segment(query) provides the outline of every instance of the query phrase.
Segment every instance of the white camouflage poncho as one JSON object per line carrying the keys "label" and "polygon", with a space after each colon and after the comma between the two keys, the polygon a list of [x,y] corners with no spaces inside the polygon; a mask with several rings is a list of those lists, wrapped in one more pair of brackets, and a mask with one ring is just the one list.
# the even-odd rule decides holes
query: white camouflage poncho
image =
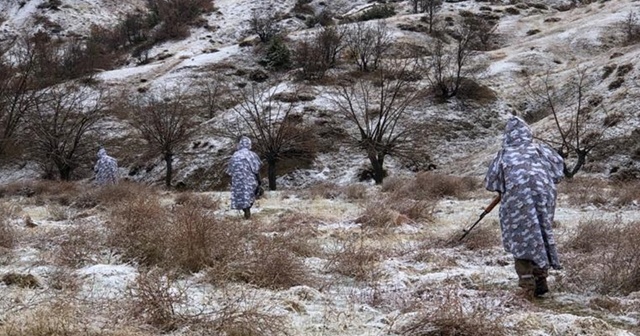
{"label": "white camouflage poncho", "polygon": [[518,259],[530,260],[543,269],[550,267],[557,269],[561,268],[558,258],[552,227],[557,192],[555,184],[563,177],[563,159],[551,148],[543,144],[534,143],[531,130],[521,118],[513,117],[507,122],[502,148],[491,164],[485,179],[486,190],[499,192],[502,196],[499,214],[504,248]]}
{"label": "white camouflage poncho", "polygon": [[95,183],[99,185],[114,184],[117,182],[117,177],[118,167],[116,159],[108,155],[107,154],[105,149],[101,148],[97,155],[98,159],[94,168],[95,178]]}
{"label": "white camouflage poncho", "polygon": [[230,160],[226,171],[231,177],[231,209],[241,209],[250,208],[253,204],[255,200],[255,191],[258,185],[258,181],[255,175],[259,174],[261,163],[259,156],[250,150],[251,146],[251,140],[246,137],[242,137],[239,142],[237,151],[233,155]]}

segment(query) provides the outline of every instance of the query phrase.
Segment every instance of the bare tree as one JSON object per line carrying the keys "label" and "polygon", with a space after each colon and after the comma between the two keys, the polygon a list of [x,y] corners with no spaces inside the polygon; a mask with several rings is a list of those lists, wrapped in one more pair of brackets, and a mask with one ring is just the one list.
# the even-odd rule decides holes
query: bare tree
{"label": "bare tree", "polygon": [[478,14],[470,16],[464,17],[462,24],[462,32],[470,32],[472,42],[470,47],[473,49],[486,51],[491,49],[491,44],[496,38],[497,22],[488,20]]}
{"label": "bare tree", "polygon": [[[420,12],[426,14],[423,20],[427,22],[429,27],[429,33],[431,34],[436,21],[436,14],[442,6],[443,0],[411,0],[417,3],[413,6],[417,9],[418,3],[420,6]],[[418,11],[414,11],[417,13]]]}
{"label": "bare tree", "polygon": [[385,53],[389,50],[392,44],[392,37],[386,24],[384,21],[378,21],[373,27],[365,22],[358,22],[347,31],[346,38],[346,46],[351,56],[360,69],[366,72],[376,70]]}
{"label": "bare tree", "polygon": [[35,54],[31,48],[22,48],[22,45],[18,45],[10,52],[0,54],[0,57],[7,56],[6,60],[0,58],[0,158],[7,154],[8,149],[13,147],[17,138],[16,136],[22,126],[28,110],[33,104],[35,98],[41,93],[34,89],[36,80],[35,71]]}
{"label": "bare tree", "polygon": [[[531,79],[525,83],[527,92],[553,117],[556,133],[550,137],[541,139],[554,147],[565,160],[564,165],[564,173],[567,178],[571,178],[577,174],[587,161],[588,155],[597,147],[605,144],[608,130],[617,125],[625,118],[619,113],[607,113],[603,106],[600,98],[594,97],[587,99],[590,89],[593,84],[587,73],[587,69],[577,69],[575,74],[565,87],[557,88],[552,85],[552,79],[549,73],[543,78],[537,81]],[[600,123],[593,119],[596,109],[600,109],[605,117]],[[567,108],[570,112],[565,116],[561,115],[561,110]]]}
{"label": "bare tree", "polygon": [[[419,140],[420,129],[411,117],[409,107],[421,96],[422,90],[403,79],[403,76],[389,76],[393,71],[378,71],[376,75],[375,83],[364,80],[360,80],[351,85],[346,84],[339,87],[332,98],[336,108],[356,129],[355,134],[351,134],[351,141],[353,145],[365,152],[372,166],[376,184],[381,184],[385,176],[384,161],[387,156],[410,157],[416,155],[423,142]],[[409,71],[408,62],[400,62],[391,67],[398,74]]]}
{"label": "bare tree", "polygon": [[280,28],[277,21],[279,16],[276,13],[270,12],[260,14],[256,11],[254,11],[251,18],[250,22],[251,32],[257,35],[263,43],[269,42],[273,38],[277,36],[280,32]]}
{"label": "bare tree", "polygon": [[215,117],[217,112],[223,109],[222,103],[223,101],[223,96],[229,93],[229,89],[224,78],[221,76],[216,74],[202,79],[196,82],[195,91],[196,89],[195,100],[198,109],[203,112],[206,117],[210,119]]}
{"label": "bare tree", "polygon": [[430,83],[437,97],[445,100],[457,95],[465,77],[471,74],[473,69],[469,66],[470,59],[473,54],[471,47],[473,36],[473,32],[467,29],[461,29],[456,40],[453,48],[448,47],[442,40],[438,39],[435,42],[430,48],[430,56],[418,58],[418,64],[421,69]]}
{"label": "bare tree", "polygon": [[170,188],[173,175],[173,159],[182,144],[187,142],[197,129],[197,124],[194,118],[198,109],[192,106],[189,98],[181,87],[173,90],[165,89],[157,93],[147,93],[132,104],[132,114],[131,118],[133,127],[139,131],[142,137],[147,143],[151,152],[162,156],[166,164],[165,187]]}
{"label": "bare tree", "polygon": [[625,44],[632,44],[640,40],[640,24],[637,17],[636,12],[630,11],[621,24],[625,37]]}
{"label": "bare tree", "polygon": [[[239,91],[243,101],[234,108],[237,119],[237,123],[226,125],[228,135],[236,136],[242,134],[247,134],[254,140],[253,146],[267,164],[269,189],[276,190],[277,165],[282,159],[296,157],[306,158],[315,155],[315,147],[312,134],[308,128],[301,124],[293,114],[294,103],[283,101],[281,92],[284,86],[276,82],[275,86],[253,84]],[[298,92],[294,92],[287,95],[296,96]]]}
{"label": "bare tree", "polygon": [[325,63],[332,67],[336,65],[338,56],[345,47],[345,38],[347,31],[340,26],[328,26],[321,29],[317,37],[317,42],[322,52],[322,57]]}
{"label": "bare tree", "polygon": [[54,178],[54,172],[50,169],[55,168],[61,180],[70,180],[75,169],[81,166],[89,160],[96,144],[93,140],[97,134],[97,123],[103,119],[105,105],[103,92],[94,92],[84,87],[69,85],[60,85],[46,90],[45,94],[38,96],[33,105],[29,108],[26,122],[27,138],[30,145],[30,152],[43,168],[47,178]]}

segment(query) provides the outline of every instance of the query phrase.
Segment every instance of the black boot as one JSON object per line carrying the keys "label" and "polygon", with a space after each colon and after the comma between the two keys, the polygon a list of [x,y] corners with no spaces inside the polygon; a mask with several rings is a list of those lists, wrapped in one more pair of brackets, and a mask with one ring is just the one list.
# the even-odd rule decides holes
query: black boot
{"label": "black boot", "polygon": [[535,280],[535,285],[534,296],[539,297],[549,292],[549,289],[547,284],[546,277],[536,277]]}
{"label": "black boot", "polygon": [[250,212],[250,208],[246,208],[244,209],[243,210],[244,214],[244,218],[246,219],[250,219],[251,214]]}

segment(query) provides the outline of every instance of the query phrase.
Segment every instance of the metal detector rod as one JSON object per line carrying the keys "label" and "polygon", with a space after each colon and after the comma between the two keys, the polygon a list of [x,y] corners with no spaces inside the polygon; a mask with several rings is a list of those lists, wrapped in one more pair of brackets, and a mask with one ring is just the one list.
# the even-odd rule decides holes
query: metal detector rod
{"label": "metal detector rod", "polygon": [[501,199],[501,195],[499,193],[499,195],[495,197],[493,201],[488,205],[480,215],[479,219],[468,229],[463,229],[464,234],[463,234],[459,240],[460,241],[466,237],[473,229],[486,215],[492,211],[495,206],[499,203]]}

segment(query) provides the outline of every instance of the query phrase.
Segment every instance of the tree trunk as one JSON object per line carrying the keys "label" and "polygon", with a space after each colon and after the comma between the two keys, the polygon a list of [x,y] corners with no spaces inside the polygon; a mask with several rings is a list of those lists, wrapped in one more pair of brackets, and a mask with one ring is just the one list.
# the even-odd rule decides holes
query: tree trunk
{"label": "tree trunk", "polygon": [[569,179],[573,178],[586,162],[586,157],[588,153],[586,151],[576,150],[577,160],[575,164],[572,169],[569,169],[565,162],[563,171],[566,178]]}
{"label": "tree trunk", "polygon": [[61,180],[65,181],[69,181],[71,178],[71,174],[73,169],[68,165],[64,164],[62,164],[58,166],[58,170],[60,175]]}
{"label": "tree trunk", "polygon": [[376,184],[380,184],[382,183],[385,176],[384,167],[383,169],[384,163],[384,156],[379,154],[377,155],[370,155],[369,157],[373,170],[373,177]]}
{"label": "tree trunk", "polygon": [[276,190],[276,166],[277,160],[275,159],[267,159],[268,169],[268,178],[269,190],[274,191]]}
{"label": "tree trunk", "polygon": [[165,185],[167,188],[171,188],[172,174],[172,160],[173,154],[171,153],[165,153],[164,158],[164,159],[166,163],[166,168]]}

